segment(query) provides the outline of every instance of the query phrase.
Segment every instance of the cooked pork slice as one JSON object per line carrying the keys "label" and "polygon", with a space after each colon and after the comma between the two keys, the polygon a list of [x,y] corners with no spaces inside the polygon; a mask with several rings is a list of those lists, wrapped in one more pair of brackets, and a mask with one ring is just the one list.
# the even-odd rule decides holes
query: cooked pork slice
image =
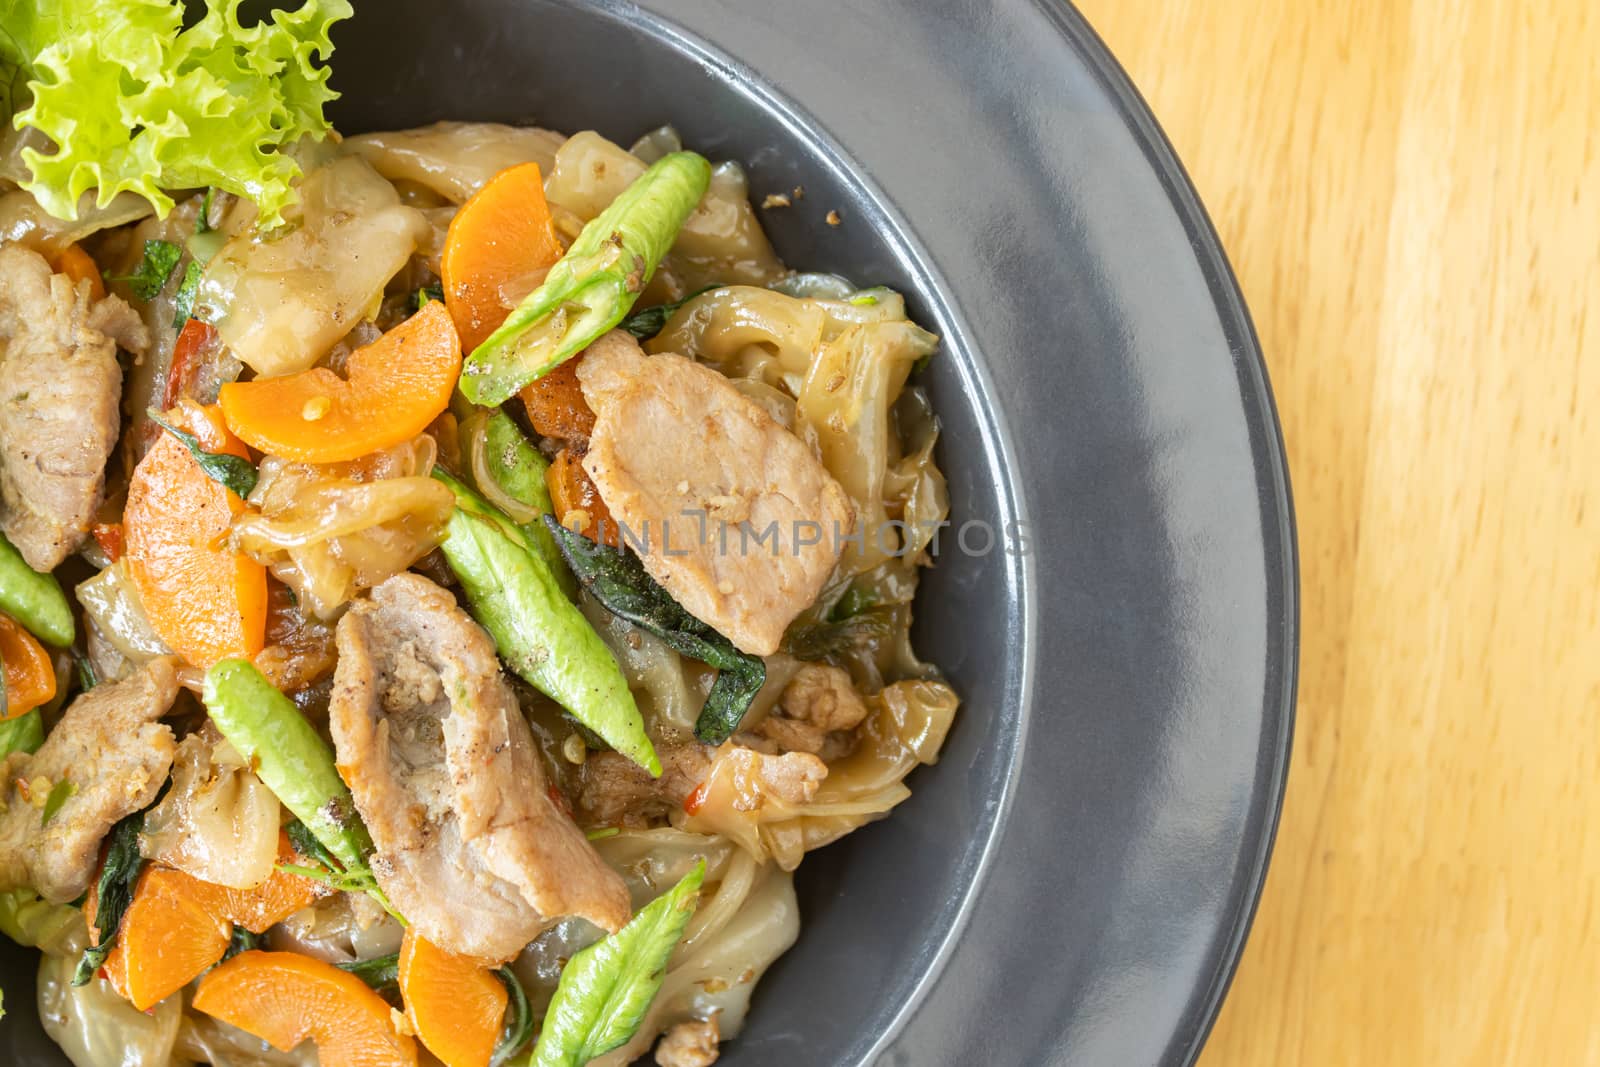
{"label": "cooked pork slice", "polygon": [[[174,758],[175,742],[171,729],[157,721],[171,708],[179,689],[174,658],[162,657],[147,664],[123,681],[103,683],[76,698],[36,754],[14,753],[0,765],[5,811],[0,816],[0,891],[29,885],[51,903],[67,903],[84,894],[95,874],[100,844],[115,822],[152,804],[166,778]],[[53,792],[65,798],[45,824],[44,806]]]}
{"label": "cooked pork slice", "polygon": [[19,245],[0,248],[0,526],[34,570],[50,571],[77,548],[86,534],[104,489],[104,469],[118,438],[121,371],[117,361],[118,345],[140,354],[148,342],[148,332],[134,311],[115,295],[92,302],[88,284],[52,272],[44,257]]}
{"label": "cooked pork slice", "polygon": [[602,862],[580,830],[552,801],[529,727],[500,668],[491,639],[443,589],[409,572],[388,579],[350,609],[337,626],[338,661],[329,718],[341,769],[377,847],[371,867],[393,904],[427,940],[449,950],[489,960],[508,960],[534,938],[549,919],[576,914],[613,931],[629,919],[629,895],[620,877]]}
{"label": "cooked pork slice", "polygon": [[763,656],[775,652],[789,623],[814,601],[837,559],[853,518],[847,495],[803,442],[715,371],[673,354],[645,357],[635,341],[623,331],[612,331],[587,349],[577,372],[586,398],[598,417],[584,464],[612,515],[628,528],[649,573],[693,615],[721,632],[743,651]]}
{"label": "cooked pork slice", "polygon": [[720,1035],[716,1016],[707,1019],[684,1021],[673,1026],[664,1033],[656,1047],[655,1058],[658,1067],[709,1067],[718,1060]]}

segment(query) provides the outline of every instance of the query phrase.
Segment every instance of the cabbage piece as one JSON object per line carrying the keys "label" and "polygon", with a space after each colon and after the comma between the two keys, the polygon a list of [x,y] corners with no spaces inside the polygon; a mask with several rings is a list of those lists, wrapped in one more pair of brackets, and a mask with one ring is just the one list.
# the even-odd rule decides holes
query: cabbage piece
{"label": "cabbage piece", "polygon": [[402,269],[427,233],[428,223],[417,209],[404,205],[393,187],[360,158],[347,154],[311,170],[300,185],[301,203],[286,214],[295,227],[286,233],[262,235],[245,231],[230,239],[208,265],[196,299],[196,315],[213,324],[232,353],[262,376],[279,376],[306,370],[361,321],[376,315],[388,282]]}
{"label": "cabbage piece", "polygon": [[184,5],[168,0],[8,0],[0,5],[10,42],[0,50],[0,61],[28,73],[32,101],[15,115],[14,125],[34,127],[57,142],[53,155],[30,148],[21,153],[33,176],[22,184],[52,216],[73,219],[82,193],[97,189],[97,205],[104,208],[122,191],[134,192],[164,215],[174,203],[164,190],[215,186],[257,201],[264,226],[279,225],[300,168],[279,149],[305,136],[323,138],[329,129],[321,110],[336,95],[327,86],[327,70],[315,61],[331,54],[330,26],[353,13],[348,0],[309,0],[295,11],[278,11],[247,29],[237,20],[238,0],[207,0],[205,15],[192,28],[181,30]]}
{"label": "cabbage piece", "polygon": [[238,753],[210,724],[180,741],[173,764],[171,785],[163,799],[146,813],[139,847],[145,858],[183,871],[203,881],[243,890],[257,888],[272,875],[278,856],[280,804]]}
{"label": "cabbage piece", "polygon": [[337,892],[292,915],[268,932],[269,946],[276,951],[291,951],[336,964],[372,959],[398,952],[404,928],[366,893]]}
{"label": "cabbage piece", "polygon": [[729,377],[757,379],[797,397],[807,374],[823,345],[853,326],[871,323],[906,321],[903,297],[888,289],[873,289],[871,302],[799,297],[770,289],[744,285],[722,286],[689,300],[673,314],[658,335],[645,345],[651,353],[675,352],[712,364]]}
{"label": "cabbage piece", "polygon": [[334,619],[353,596],[408,568],[441,542],[455,499],[449,488],[428,476],[434,465],[437,445],[426,433],[409,442],[349,462],[323,465],[290,462],[269,456],[261,462],[259,483],[248,501],[259,511],[245,511],[234,521],[234,545],[264,564],[298,595],[301,608],[322,619]]}
{"label": "cabbage piece", "polygon": [[34,890],[23,888],[0,893],[0,932],[19,945],[36,948],[47,954],[70,958],[74,963],[87,946],[88,934],[83,912],[73,906],[52,904],[43,900]]}
{"label": "cabbage piece", "polygon": [[838,574],[853,574],[871,568],[902,551],[899,531],[889,525],[884,496],[888,469],[899,443],[892,421],[892,410],[916,361],[934,350],[938,338],[907,320],[855,325],[824,345],[811,364],[798,396],[800,416],[816,433],[822,461],[854,503],[857,528],[865,532],[862,541],[848,543],[838,565]]}
{"label": "cabbage piece", "polygon": [[361,155],[385,177],[393,181],[408,181],[426,187],[455,204],[464,202],[501,170],[528,162],[536,162],[545,176],[551,172],[556,153],[566,139],[564,134],[536,127],[518,127],[486,122],[441,122],[413,129],[363,134],[346,139],[345,145]]}
{"label": "cabbage piece", "polygon": [[123,657],[136,666],[172,653],[155,631],[148,619],[138,589],[129,577],[124,560],[117,560],[77,586],[75,592],[86,616],[102,637]]}
{"label": "cabbage piece", "polygon": [[281,1052],[260,1039],[209,1015],[190,1011],[182,1014],[176,1041],[177,1064],[192,1062],[230,1067],[319,1067],[320,1060],[315,1042],[305,1041],[289,1052]]}
{"label": "cabbage piece", "polygon": [[77,988],[71,984],[76,961],[66,957],[46,955],[42,960],[38,974],[37,997],[39,1017],[45,1032],[57,1043],[75,1067],[169,1067],[182,1015],[181,996],[168,997],[147,1012],[141,1012],[112,990],[109,981],[98,977]]}

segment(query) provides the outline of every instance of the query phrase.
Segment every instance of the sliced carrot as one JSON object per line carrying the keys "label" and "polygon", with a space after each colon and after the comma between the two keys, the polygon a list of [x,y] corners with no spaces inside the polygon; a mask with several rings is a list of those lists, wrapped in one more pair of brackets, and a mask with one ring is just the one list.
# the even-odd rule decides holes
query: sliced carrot
{"label": "sliced carrot", "polygon": [[52,266],[55,271],[66,275],[75,283],[89,281],[91,299],[97,301],[103,299],[107,295],[101,271],[91,256],[75,243],[68,245],[55,255]]}
{"label": "sliced carrot", "polygon": [[143,1012],[188,984],[224,956],[230,941],[231,923],[211,908],[210,894],[196,887],[207,885],[178,870],[150,865],[141,875],[119,929],[116,946],[104,965],[129,1001]]}
{"label": "sliced carrot", "polygon": [[448,1067],[486,1067],[492,1057],[503,1023],[508,1001],[508,991],[483,961],[446,951],[417,936],[414,928],[406,929],[399,955],[399,984],[407,1016],[422,1043]]}
{"label": "sliced carrot", "polygon": [[56,695],[57,681],[50,657],[37,639],[8,615],[0,613],[0,657],[4,664],[4,682],[7,700],[4,719],[14,718],[49,702]]}
{"label": "sliced carrot", "polygon": [[596,416],[585,400],[577,375],[581,355],[559,365],[549,373],[526,386],[519,394],[527,410],[530,421],[537,432],[546,437],[586,442],[594,428]]}
{"label": "sliced carrot", "polygon": [[286,1053],[307,1039],[314,1041],[322,1067],[415,1067],[418,1061],[415,1041],[397,1032],[389,1004],[359,978],[320,960],[289,952],[246,951],[219,965],[201,981],[192,1006],[247,1032]]}
{"label": "sliced carrot", "polygon": [[[225,955],[235,925],[259,934],[315,901],[323,891],[316,883],[296,875],[275,871],[265,884],[253,890],[239,890],[207,883],[175,869],[151,866],[141,875],[122,921],[116,946],[103,965],[114,987],[140,1010],[146,1010],[186,985]],[[280,838],[279,860],[289,862],[296,857],[285,836]]]}
{"label": "sliced carrot", "polygon": [[548,270],[563,254],[544,195],[542,175],[537,163],[526,163],[500,171],[458,210],[448,230],[440,265],[446,303],[455,321],[464,349],[470,352],[499,327],[519,301],[541,283]]}
{"label": "sliced carrot", "polygon": [[607,545],[618,547],[618,528],[596,487],[582,466],[579,457],[570,449],[562,449],[552,461],[546,472],[546,482],[557,521],[591,538],[597,538]]}
{"label": "sliced carrot", "polygon": [[447,407],[461,369],[461,346],[451,316],[439,302],[430,302],[414,315],[370,344],[351,353],[346,362],[347,379],[322,366],[292,375],[222,385],[219,399],[229,427],[257,450],[295,461],[319,463],[346,462],[408,440],[421,433]]}
{"label": "sliced carrot", "polygon": [[[260,564],[229,548],[225,543],[231,520],[245,505],[235,494],[207,476],[181,442],[164,432],[137,466],[130,480],[123,519],[127,565],[152,627],[167,645],[197,667],[207,668],[223,658],[253,656],[263,648],[267,600],[266,571]],[[195,435],[204,450],[249,458],[248,450],[224,425],[219,408],[185,404],[168,413],[173,423]]]}

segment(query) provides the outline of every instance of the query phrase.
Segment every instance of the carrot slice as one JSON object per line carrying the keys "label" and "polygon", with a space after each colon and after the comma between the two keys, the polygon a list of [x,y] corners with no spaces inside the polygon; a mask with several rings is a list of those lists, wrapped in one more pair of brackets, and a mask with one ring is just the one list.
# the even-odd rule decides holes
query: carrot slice
{"label": "carrot slice", "polygon": [[461,370],[461,346],[450,313],[434,301],[374,342],[351,353],[346,362],[347,379],[322,366],[289,376],[223,384],[219,399],[229,427],[249,444],[263,452],[300,462],[327,463],[348,461],[416,437],[447,407]]}
{"label": "carrot slice", "polygon": [[142,873],[118,932],[117,943],[104,965],[108,975],[132,1004],[143,1012],[188,984],[223,956],[229,945],[232,925],[212,908],[208,893],[196,887],[206,885],[184,873],[170,868],[151,866]]}
{"label": "carrot slice", "polygon": [[542,175],[537,163],[526,163],[500,171],[458,210],[448,230],[440,262],[445,301],[455,321],[464,349],[470,352],[499,327],[519,301],[541,283],[548,270],[563,254],[544,195]]}
{"label": "carrot slice", "polygon": [[[114,987],[140,1010],[146,1010],[186,985],[225,955],[235,925],[259,934],[317,900],[324,890],[311,880],[277,870],[260,888],[239,890],[207,883],[179,870],[151,866],[141,875],[119,931],[117,944],[103,965]],[[280,835],[279,861],[290,862],[297,858],[285,835]]]}
{"label": "carrot slice", "polygon": [[7,700],[4,718],[14,718],[49,702],[56,695],[57,683],[54,669],[49,656],[36,638],[8,615],[0,613],[0,657],[4,664],[4,682]]}
{"label": "carrot slice", "polygon": [[483,961],[444,950],[416,935],[414,928],[406,929],[399,955],[399,984],[407,1016],[422,1043],[448,1067],[486,1067],[492,1056],[503,1025],[509,993]]}
{"label": "carrot slice", "polygon": [[97,301],[103,299],[107,295],[101,271],[91,256],[75,243],[68,245],[55,255],[52,265],[55,271],[66,275],[75,283],[87,280],[90,284],[91,299]]}
{"label": "carrot slice", "polygon": [[[266,569],[224,543],[233,516],[245,507],[237,496],[204,473],[183,444],[171,434],[163,433],[135,469],[130,481],[123,521],[127,564],[153,628],[166,644],[194,665],[205,668],[224,658],[253,656],[263,648],[267,600]],[[173,422],[196,436],[204,450],[250,458],[245,446],[224,426],[219,409],[185,404],[170,413]]]}
{"label": "carrot slice", "polygon": [[594,484],[582,466],[579,457],[570,449],[562,449],[551,462],[546,472],[546,481],[557,521],[591,538],[597,538],[607,545],[618,547],[618,527]]}
{"label": "carrot slice", "polygon": [[534,429],[543,436],[587,442],[596,422],[596,416],[587,403],[576,375],[581,355],[561,364],[547,374],[526,386],[519,395],[525,406]]}
{"label": "carrot slice", "polygon": [[307,1039],[315,1042],[322,1067],[415,1067],[418,1061],[415,1041],[397,1032],[388,1003],[359,978],[322,961],[289,952],[246,951],[219,965],[201,981],[192,1006],[246,1031],[286,1053]]}

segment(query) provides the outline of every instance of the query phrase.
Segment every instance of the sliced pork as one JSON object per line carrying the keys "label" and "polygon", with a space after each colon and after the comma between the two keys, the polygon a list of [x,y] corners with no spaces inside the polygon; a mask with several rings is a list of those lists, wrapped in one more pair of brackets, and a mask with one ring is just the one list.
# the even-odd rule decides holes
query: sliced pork
{"label": "sliced pork", "polygon": [[629,892],[551,797],[529,727],[500,668],[492,641],[443,589],[409,572],[390,578],[350,609],[337,626],[338,661],[329,718],[341,770],[377,846],[371,867],[389,898],[426,939],[446,949],[489,960],[508,960],[530,942],[551,919],[575,914],[613,931],[629,919]]}
{"label": "sliced pork", "polygon": [[842,540],[851,531],[852,511],[845,492],[803,442],[717,372],[674,354],[646,357],[631,336],[615,330],[589,347],[577,372],[586,398],[597,417],[584,465],[612,515],[631,532],[645,567],[690,613],[727,636],[741,650],[761,656],[775,652],[789,623],[814,601],[838,559]]}
{"label": "sliced pork", "polygon": [[[51,903],[67,903],[84,894],[95,874],[101,842],[116,822],[151,805],[169,773],[176,747],[171,729],[158,721],[171,707],[179,691],[175,659],[163,656],[148,663],[123,681],[103,683],[76,698],[36,754],[13,753],[0,766],[5,811],[0,816],[0,891],[30,886]],[[45,802],[66,781],[65,799],[46,824],[43,817]]]}
{"label": "sliced pork", "polygon": [[122,374],[117,359],[118,345],[140,354],[148,343],[148,332],[136,313],[115,295],[94,301],[89,285],[52,272],[46,260],[37,253],[16,245],[0,248],[0,527],[36,571],[51,571],[78,547],[87,533],[103,493],[105,467],[119,435]]}

